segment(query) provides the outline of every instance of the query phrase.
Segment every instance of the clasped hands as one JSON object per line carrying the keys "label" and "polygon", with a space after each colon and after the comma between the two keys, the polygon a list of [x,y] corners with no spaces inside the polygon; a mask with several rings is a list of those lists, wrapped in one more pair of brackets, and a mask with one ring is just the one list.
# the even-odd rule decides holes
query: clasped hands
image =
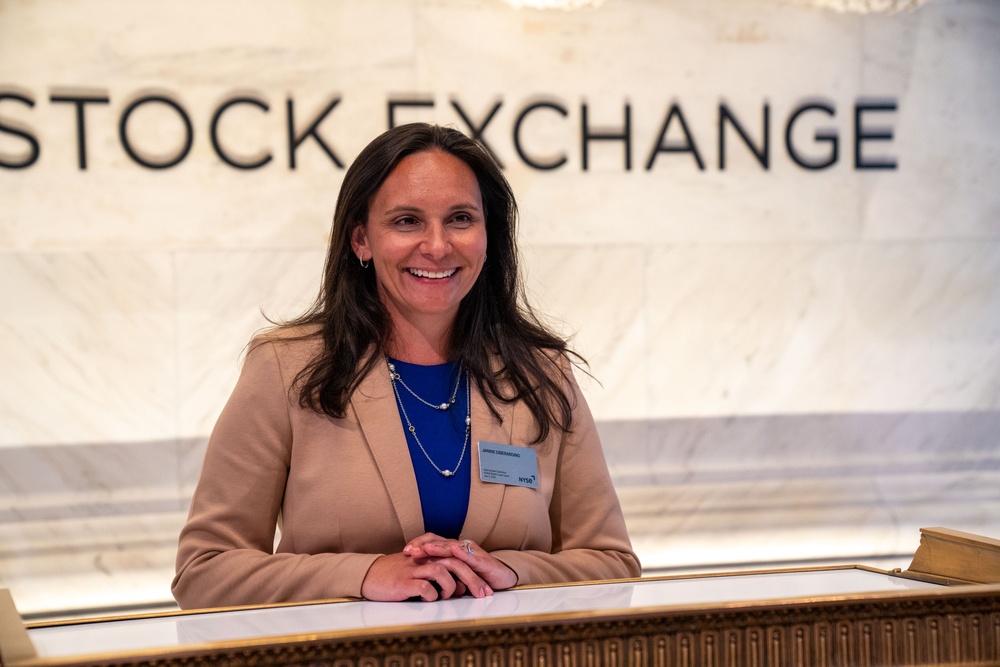
{"label": "clasped hands", "polygon": [[407,544],[400,553],[382,555],[372,564],[362,584],[362,596],[368,600],[399,601],[416,598],[426,601],[443,600],[468,594],[480,598],[492,595],[494,591],[508,589],[517,583],[517,576],[511,569],[471,541],[446,539],[432,533],[425,533]]}

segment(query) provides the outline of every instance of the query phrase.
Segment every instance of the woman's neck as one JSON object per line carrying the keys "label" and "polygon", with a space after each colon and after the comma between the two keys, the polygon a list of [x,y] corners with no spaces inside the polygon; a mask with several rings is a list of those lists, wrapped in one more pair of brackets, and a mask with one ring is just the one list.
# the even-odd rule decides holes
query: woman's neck
{"label": "woman's neck", "polygon": [[450,361],[450,337],[451,329],[450,324],[446,327],[416,327],[407,322],[394,323],[393,331],[387,346],[386,353],[390,356],[401,361],[421,365],[431,365],[443,363]]}

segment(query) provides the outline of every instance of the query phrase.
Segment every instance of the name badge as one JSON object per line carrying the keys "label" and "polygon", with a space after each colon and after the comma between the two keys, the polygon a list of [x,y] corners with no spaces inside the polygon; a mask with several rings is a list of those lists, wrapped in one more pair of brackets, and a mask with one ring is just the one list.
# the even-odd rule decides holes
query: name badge
{"label": "name badge", "polygon": [[479,451],[480,477],[483,482],[538,488],[538,467],[536,453],[533,449],[483,441],[478,442]]}

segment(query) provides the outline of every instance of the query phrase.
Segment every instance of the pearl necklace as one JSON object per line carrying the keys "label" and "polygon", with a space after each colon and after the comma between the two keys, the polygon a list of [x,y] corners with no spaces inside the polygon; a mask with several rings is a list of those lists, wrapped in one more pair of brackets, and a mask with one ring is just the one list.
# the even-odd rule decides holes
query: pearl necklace
{"label": "pearl necklace", "polygon": [[465,434],[462,450],[458,461],[453,469],[441,469],[432,459],[418,437],[416,431],[405,410],[398,388],[397,383],[401,385],[420,402],[435,410],[446,411],[453,405],[461,382],[462,372],[460,368],[454,389],[448,403],[434,404],[424,399],[418,395],[402,380],[393,363],[386,358],[390,380],[401,413],[406,423],[407,429],[431,466],[440,474],[446,478],[454,476],[464,460],[471,434],[471,383],[466,372],[467,386],[467,413],[465,419]]}

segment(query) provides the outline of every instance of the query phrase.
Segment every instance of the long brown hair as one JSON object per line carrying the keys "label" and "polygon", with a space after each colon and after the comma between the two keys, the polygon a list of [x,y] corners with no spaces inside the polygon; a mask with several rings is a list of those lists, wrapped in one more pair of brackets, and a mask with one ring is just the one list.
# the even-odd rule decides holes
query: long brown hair
{"label": "long brown hair", "polygon": [[347,170],[336,205],[330,243],[320,292],[312,306],[302,316],[280,325],[279,330],[306,325],[318,329],[323,341],[322,351],[296,376],[300,405],[336,418],[343,418],[351,395],[363,378],[382,359],[371,351],[383,352],[392,332],[391,318],[379,298],[374,268],[362,269],[351,247],[352,230],[367,223],[369,202],[395,167],[408,155],[434,149],[444,151],[462,160],[475,173],[481,193],[487,229],[487,261],[471,290],[461,302],[452,330],[451,357],[467,370],[495,416],[501,418],[492,400],[505,402],[524,401],[537,423],[536,443],[546,439],[553,425],[564,431],[572,427],[573,397],[569,395],[567,358],[582,361],[565,340],[548,329],[528,305],[519,273],[516,235],[517,207],[513,192],[496,162],[481,145],[452,128],[417,123],[399,126],[380,135],[365,148]]}

